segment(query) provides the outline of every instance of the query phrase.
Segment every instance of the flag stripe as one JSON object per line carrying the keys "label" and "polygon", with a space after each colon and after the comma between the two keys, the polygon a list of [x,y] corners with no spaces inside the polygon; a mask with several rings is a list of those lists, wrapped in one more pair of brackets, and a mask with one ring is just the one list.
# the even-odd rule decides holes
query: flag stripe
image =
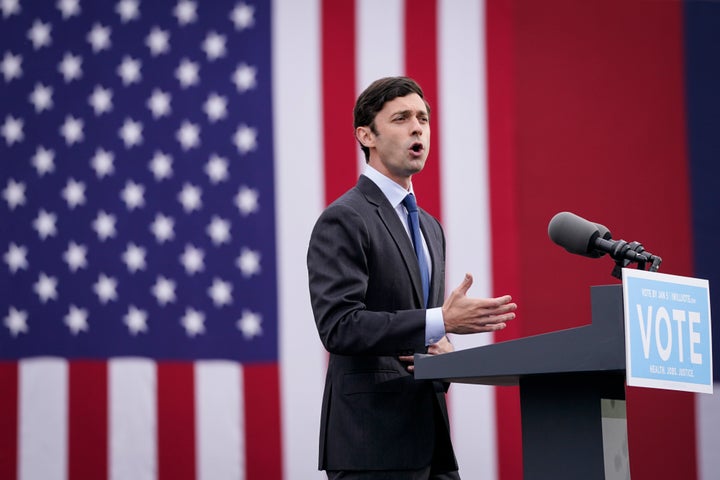
{"label": "flag stripe", "polygon": [[[355,7],[357,44],[354,52],[357,71],[354,95],[355,97],[378,78],[403,74],[405,62],[404,38],[405,24],[403,20],[404,16],[404,0],[354,0]],[[353,111],[354,97],[349,112]]]}
{"label": "flag stripe", "polygon": [[[311,229],[326,202],[329,188],[342,188],[342,182],[353,183],[354,171],[342,173],[348,178],[333,185],[325,181],[324,167],[342,169],[355,154],[356,145],[349,118],[343,115],[347,110],[323,101],[321,86],[329,88],[344,87],[348,89],[345,97],[325,97],[348,103],[350,109],[354,100],[354,76],[345,83],[332,81],[331,73],[321,61],[321,51],[336,48],[339,56],[347,53],[341,45],[334,46],[327,32],[333,19],[319,1],[274,0],[273,8],[273,82],[276,179],[278,255],[279,332],[282,388],[283,462],[285,478],[301,480],[325,477],[317,468],[320,409],[326,358],[314,324],[307,287],[306,252]],[[339,154],[327,157],[328,146],[323,139],[331,117],[322,118],[323,108],[337,115],[336,125],[349,125],[349,129],[338,134],[336,138],[345,142]],[[328,2],[328,9],[348,2]],[[292,106],[293,114],[287,115],[287,106]],[[334,20],[346,26],[345,19]],[[346,75],[346,71],[337,71],[338,76]],[[301,162],[298,153],[305,153]],[[301,123],[309,128],[298,128]]]}
{"label": "flag stripe", "polygon": [[239,480],[245,476],[241,468],[245,463],[244,456],[244,416],[240,414],[245,411],[242,393],[243,388],[240,367],[237,363],[226,361],[199,361],[195,367],[195,381],[197,476],[198,480]]}
{"label": "flag stripe", "polygon": [[17,478],[18,432],[18,363],[0,361],[0,392],[4,392],[0,396],[0,478],[11,479]]}
{"label": "flag stripe", "polygon": [[[323,160],[324,196],[326,204],[330,203],[356,181],[357,175],[355,164],[357,144],[352,133],[352,119],[351,112],[355,97],[355,59],[353,53],[355,49],[355,14],[353,1],[322,0],[321,23],[322,87],[324,100],[317,98],[322,105],[323,150],[320,154]],[[309,151],[316,152],[318,144]],[[297,91],[298,96],[304,93]]]}
{"label": "flag stripe", "polygon": [[[194,366],[190,362],[159,362],[156,367],[157,383],[157,413],[158,473],[158,480],[194,480],[196,471],[195,454],[195,404]],[[182,423],[177,419],[183,419]]]}
{"label": "flag stripe", "polygon": [[[277,365],[273,364],[245,364],[242,370],[245,397],[244,401],[245,411],[245,436],[248,440],[245,444],[247,462],[246,467],[247,480],[282,480],[282,464],[277,460],[282,458],[279,393],[279,375]],[[262,391],[262,396],[256,393]]]}
{"label": "flag stripe", "polygon": [[[487,152],[484,45],[484,23],[482,2],[477,0],[440,0],[437,6],[437,23],[438,97],[433,103],[433,108],[440,107],[435,117],[439,128],[434,132],[433,149],[438,155],[442,217],[447,243],[446,276],[447,290],[455,288],[467,272],[472,272],[474,279],[471,296],[487,296],[491,294],[488,193],[487,188]],[[489,387],[458,384],[452,386],[448,397],[454,446],[463,478],[497,478],[497,467],[493,389]],[[493,339],[488,335],[454,336],[452,341],[457,349],[474,347],[488,343]],[[426,176],[424,171],[418,178]]]}
{"label": "flag stripe", "polygon": [[19,480],[44,479],[42,480],[63,480],[67,478],[67,440],[68,431],[67,407],[68,393],[67,388],[68,368],[66,360],[45,357],[21,360],[20,367],[19,397],[20,401],[19,426]]}
{"label": "flag stripe", "polygon": [[108,466],[108,424],[107,395],[108,390],[107,363],[103,361],[70,361],[68,368],[68,420],[69,424],[68,437],[68,478],[73,479],[95,478],[100,479],[107,478]]}
{"label": "flag stripe", "polygon": [[[503,331],[494,335],[495,341],[504,341],[519,337],[523,320],[523,296],[520,279],[520,251],[518,230],[519,222],[517,187],[517,154],[515,146],[516,125],[515,70],[514,10],[515,4],[510,0],[499,0],[485,3],[485,32],[487,62],[488,162],[491,243],[492,247],[492,274],[493,296],[511,294],[519,307],[518,317]],[[516,480],[523,478],[519,391],[517,387],[503,387],[495,389],[496,417],[499,423],[496,431],[498,448],[497,457],[499,478]]]}
{"label": "flag stripe", "polygon": [[149,359],[123,358],[110,360],[109,365],[109,390],[110,480],[155,480],[157,469],[157,410],[156,392],[157,388],[155,363]]}

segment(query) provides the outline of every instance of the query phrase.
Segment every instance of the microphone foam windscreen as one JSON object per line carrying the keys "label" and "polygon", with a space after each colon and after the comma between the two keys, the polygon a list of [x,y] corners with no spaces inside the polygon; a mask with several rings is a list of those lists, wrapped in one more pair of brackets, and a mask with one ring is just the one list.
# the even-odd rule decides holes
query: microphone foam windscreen
{"label": "microphone foam windscreen", "polygon": [[551,240],[571,253],[582,255],[588,255],[591,249],[591,242],[598,233],[598,227],[594,224],[570,212],[560,212],[553,217],[549,223],[548,228],[548,234]]}

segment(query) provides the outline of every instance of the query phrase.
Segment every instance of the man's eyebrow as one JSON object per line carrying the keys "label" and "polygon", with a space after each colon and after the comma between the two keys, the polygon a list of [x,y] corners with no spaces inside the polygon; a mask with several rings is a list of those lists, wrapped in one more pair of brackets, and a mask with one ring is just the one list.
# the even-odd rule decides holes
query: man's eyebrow
{"label": "man's eyebrow", "polygon": [[420,110],[404,109],[406,110],[402,110],[394,112],[393,112],[392,116],[399,115],[403,115],[405,116],[413,114],[413,113],[418,114],[425,115],[429,115],[429,113],[425,110]]}

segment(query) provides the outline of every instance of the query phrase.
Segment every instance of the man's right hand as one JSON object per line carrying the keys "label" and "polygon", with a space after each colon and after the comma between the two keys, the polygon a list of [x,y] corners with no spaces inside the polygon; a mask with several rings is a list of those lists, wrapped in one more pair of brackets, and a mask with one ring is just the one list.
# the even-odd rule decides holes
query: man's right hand
{"label": "man's right hand", "polygon": [[442,311],[446,333],[466,334],[498,331],[506,327],[506,322],[515,318],[516,303],[511,303],[512,299],[510,295],[494,298],[473,298],[467,296],[467,292],[472,284],[474,279],[467,273],[460,285],[453,291],[443,304]]}

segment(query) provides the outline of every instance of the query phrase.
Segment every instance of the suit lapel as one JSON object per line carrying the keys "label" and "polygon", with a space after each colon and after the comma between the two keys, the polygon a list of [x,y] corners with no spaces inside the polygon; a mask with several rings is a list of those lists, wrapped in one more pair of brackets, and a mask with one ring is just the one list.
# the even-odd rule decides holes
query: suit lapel
{"label": "suit lapel", "polygon": [[418,263],[412,243],[412,241],[408,235],[396,212],[380,189],[374,182],[363,175],[361,175],[358,181],[357,186],[371,204],[375,205],[377,213],[400,252],[406,267],[410,275],[411,281],[415,291],[415,295],[418,305],[423,305],[422,282]]}

